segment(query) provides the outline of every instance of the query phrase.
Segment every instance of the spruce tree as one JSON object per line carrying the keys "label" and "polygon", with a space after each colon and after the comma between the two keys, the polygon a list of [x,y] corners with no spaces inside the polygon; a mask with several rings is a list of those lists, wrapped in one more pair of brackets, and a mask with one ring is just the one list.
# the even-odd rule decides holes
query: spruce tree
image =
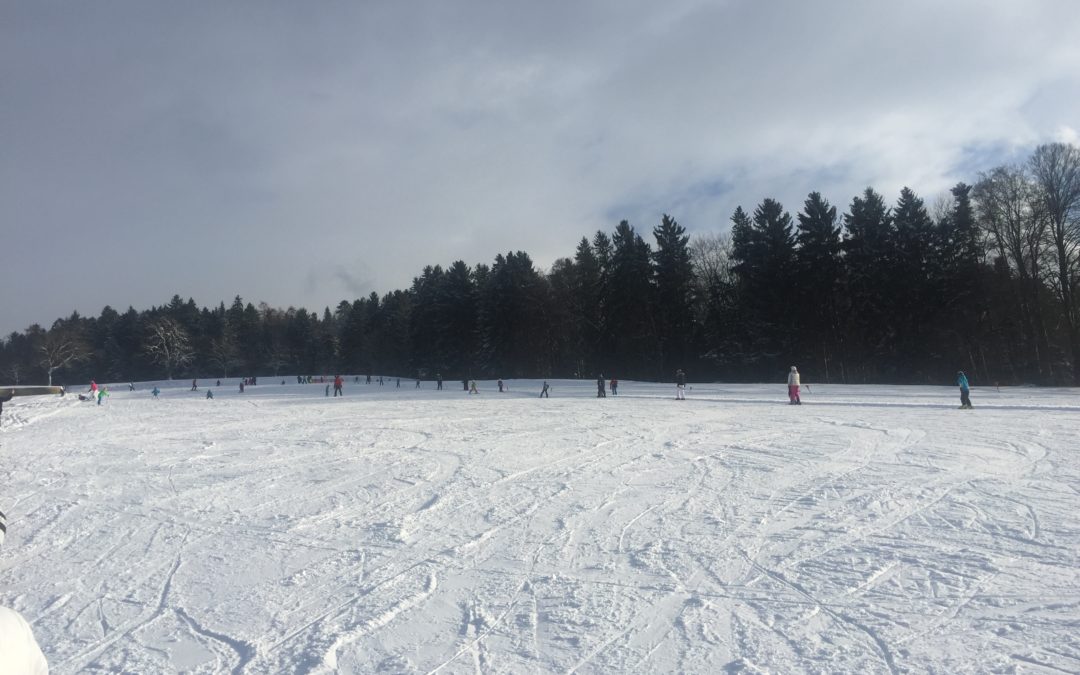
{"label": "spruce tree", "polygon": [[656,249],[653,253],[656,287],[658,331],[663,361],[663,373],[674,372],[677,368],[690,366],[688,359],[693,320],[693,273],[690,256],[689,239],[684,228],[668,215],[664,214],[660,224],[652,231],[656,241]]}

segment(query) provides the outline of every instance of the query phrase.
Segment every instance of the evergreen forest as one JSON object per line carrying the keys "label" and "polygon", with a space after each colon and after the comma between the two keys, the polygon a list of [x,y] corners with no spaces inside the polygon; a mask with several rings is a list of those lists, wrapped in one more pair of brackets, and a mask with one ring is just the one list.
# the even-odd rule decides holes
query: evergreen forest
{"label": "evergreen forest", "polygon": [[472,266],[461,260],[421,269],[409,288],[342,301],[319,312],[245,302],[241,297],[207,308],[177,296],[161,306],[120,312],[107,305],[96,318],[75,313],[46,327],[35,325],[0,340],[0,381],[11,384],[73,383],[162,379],[347,373],[432,378],[596,378],[668,380],[682,367],[693,381],[782,381],[790,365],[797,364],[806,382],[953,384],[957,369],[966,371],[974,384],[1080,385],[1080,148],[1056,142],[1038,147],[1025,162],[993,168],[930,205],[908,187],[888,198],[869,187],[842,208],[813,191],[795,211],[771,198],[733,212],[729,231],[692,236],[670,215],[643,227],[626,222],[581,238],[571,254],[541,271],[525,251],[512,251]]}

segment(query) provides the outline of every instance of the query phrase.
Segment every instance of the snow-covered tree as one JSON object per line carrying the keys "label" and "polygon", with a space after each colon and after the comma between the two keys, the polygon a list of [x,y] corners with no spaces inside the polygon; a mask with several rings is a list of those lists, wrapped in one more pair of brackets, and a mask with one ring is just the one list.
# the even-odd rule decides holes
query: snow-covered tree
{"label": "snow-covered tree", "polygon": [[179,368],[191,362],[194,356],[187,332],[174,320],[168,317],[161,317],[150,322],[147,328],[147,333],[144,350],[148,357],[157,365],[165,369],[167,378],[171,380],[175,369]]}

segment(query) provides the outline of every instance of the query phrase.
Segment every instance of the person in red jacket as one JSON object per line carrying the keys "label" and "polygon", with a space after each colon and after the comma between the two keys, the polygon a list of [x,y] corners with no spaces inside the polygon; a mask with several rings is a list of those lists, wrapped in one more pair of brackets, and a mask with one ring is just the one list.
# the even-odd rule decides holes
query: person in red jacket
{"label": "person in red jacket", "polygon": [[340,375],[336,375],[333,382],[334,388],[334,397],[343,396],[343,379]]}

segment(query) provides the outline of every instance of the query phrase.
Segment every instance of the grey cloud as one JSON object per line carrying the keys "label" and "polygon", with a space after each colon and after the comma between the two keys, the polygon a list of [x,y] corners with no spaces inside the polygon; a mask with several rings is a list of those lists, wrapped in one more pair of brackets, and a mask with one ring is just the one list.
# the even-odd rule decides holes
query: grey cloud
{"label": "grey cloud", "polygon": [[107,3],[10,5],[0,26],[0,78],[6,89],[0,109],[0,268],[21,279],[43,268],[59,271],[32,285],[0,287],[0,330],[5,332],[71,312],[161,303],[174,293],[210,304],[234,295],[311,308],[406,286],[425,264],[490,261],[495,253],[524,248],[542,267],[571,252],[579,237],[625,217],[645,232],[667,211],[692,230],[724,229],[733,207],[774,195],[794,212],[813,188],[841,207],[869,183],[891,198],[905,184],[930,197],[999,158],[1021,155],[1037,142],[1075,135],[1080,126],[1080,50],[1064,37],[1080,33],[1080,15],[1071,1],[955,2],[633,2],[381,3]]}

